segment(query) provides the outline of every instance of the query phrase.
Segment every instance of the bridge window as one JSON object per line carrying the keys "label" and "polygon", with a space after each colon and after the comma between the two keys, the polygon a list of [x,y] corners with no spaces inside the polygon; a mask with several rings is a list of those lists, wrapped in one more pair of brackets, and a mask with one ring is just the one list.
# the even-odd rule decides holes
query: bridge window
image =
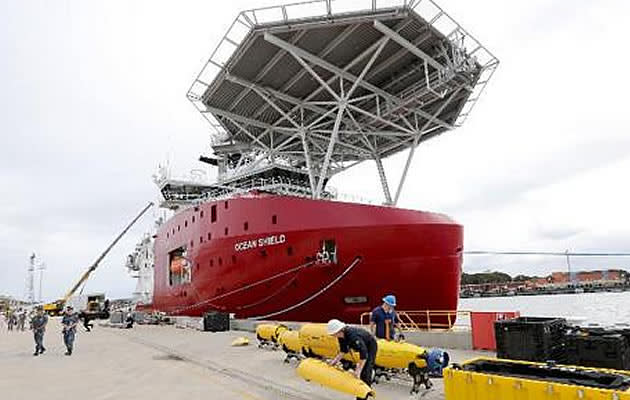
{"label": "bridge window", "polygon": [[203,243],[203,236],[200,236],[199,240],[200,244]]}
{"label": "bridge window", "polygon": [[277,224],[277,215],[273,215],[272,218],[272,224]]}
{"label": "bridge window", "polygon": [[236,264],[236,256],[234,255],[232,255],[232,263],[235,264]]}
{"label": "bridge window", "polygon": [[200,218],[203,218],[204,216],[204,212],[202,209],[200,212]]}
{"label": "bridge window", "polygon": [[228,209],[228,201],[225,201],[224,204],[225,209]]}
{"label": "bridge window", "polygon": [[248,222],[245,222],[244,225],[244,230],[247,231],[248,231]]}
{"label": "bridge window", "polygon": [[214,261],[213,263],[213,259],[210,259],[209,264],[210,267],[213,267]]}
{"label": "bridge window", "polygon": [[192,219],[192,223],[196,222],[195,221],[195,217],[193,214]]}
{"label": "bridge window", "polygon": [[187,227],[188,226],[188,222],[186,219],[185,222],[184,226]]}
{"label": "bridge window", "polygon": [[218,261],[219,266],[223,265],[222,264],[222,258],[220,257],[219,256]]}
{"label": "bridge window", "polygon": [[211,233],[208,233],[207,236],[207,240],[210,241],[211,239]]}
{"label": "bridge window", "polygon": [[229,228],[225,227],[224,232],[227,237],[228,234],[228,229]]}
{"label": "bridge window", "polygon": [[211,210],[211,223],[212,223],[216,222],[217,218],[217,209],[216,205],[212,205]]}
{"label": "bridge window", "polygon": [[178,225],[177,230],[179,232],[181,227],[182,226]]}
{"label": "bridge window", "polygon": [[287,249],[287,254],[290,256],[294,255],[293,254],[293,249],[290,245]]}

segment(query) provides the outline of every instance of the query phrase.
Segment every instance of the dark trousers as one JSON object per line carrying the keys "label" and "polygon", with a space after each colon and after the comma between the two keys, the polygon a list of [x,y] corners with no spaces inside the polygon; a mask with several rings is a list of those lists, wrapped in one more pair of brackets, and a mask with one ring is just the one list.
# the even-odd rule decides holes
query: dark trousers
{"label": "dark trousers", "polygon": [[377,341],[373,339],[367,343],[368,350],[368,354],[363,368],[360,376],[361,380],[371,387],[376,354],[377,352]]}
{"label": "dark trousers", "polygon": [[93,327],[93,325],[90,321],[89,319],[84,319],[84,323],[83,324],[86,331],[90,332]]}
{"label": "dark trousers", "polygon": [[41,353],[46,350],[45,349],[43,345],[44,331],[40,330],[35,330],[34,333],[34,338],[36,346],[35,348],[35,352],[39,354],[40,353]]}

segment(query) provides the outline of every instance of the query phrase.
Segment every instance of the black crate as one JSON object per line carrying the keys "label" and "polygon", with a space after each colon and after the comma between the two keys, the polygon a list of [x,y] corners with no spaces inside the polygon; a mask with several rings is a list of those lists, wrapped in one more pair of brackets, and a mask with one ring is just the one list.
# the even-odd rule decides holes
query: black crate
{"label": "black crate", "polygon": [[514,319],[495,321],[495,336],[497,347],[497,357],[516,360],[537,361],[541,362],[552,361],[559,363],[564,363],[566,359],[566,353],[564,339],[564,335],[567,325],[565,319],[559,318],[522,317]]}
{"label": "black crate", "polygon": [[228,313],[212,311],[204,314],[203,321],[204,331],[216,332],[229,331],[230,327],[229,320],[229,315]]}
{"label": "black crate", "polygon": [[630,350],[627,338],[621,334],[606,334],[606,332],[596,332],[592,334],[587,331],[575,331],[568,334],[565,338],[568,358],[567,363],[573,365],[624,370],[630,369]]}

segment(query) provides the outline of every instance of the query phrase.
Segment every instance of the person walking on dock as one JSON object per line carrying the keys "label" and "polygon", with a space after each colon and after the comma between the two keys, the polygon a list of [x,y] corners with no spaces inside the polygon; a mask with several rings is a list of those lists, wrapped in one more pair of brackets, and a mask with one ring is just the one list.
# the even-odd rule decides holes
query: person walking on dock
{"label": "person walking on dock", "polygon": [[377,338],[389,340],[395,340],[395,331],[397,324],[399,321],[394,309],[396,306],[396,297],[393,295],[386,295],[383,299],[383,304],[375,308],[371,313],[371,318],[370,325],[371,331]]}
{"label": "person walking on dock", "polygon": [[25,329],[25,323],[27,315],[26,314],[26,310],[22,309],[21,309],[17,318],[18,318],[17,326],[17,330],[24,331]]}
{"label": "person walking on dock", "polygon": [[75,313],[72,306],[67,306],[66,311],[62,319],[64,343],[67,349],[65,355],[69,356],[72,355],[74,342],[75,339],[76,327],[79,321],[78,313]]}
{"label": "person walking on dock", "polygon": [[43,312],[43,307],[39,306],[36,311],[36,315],[32,318],[31,323],[32,328],[36,347],[35,348],[34,357],[44,353],[46,349],[44,347],[43,343],[44,335],[48,319],[47,315]]}
{"label": "person walking on dock", "polygon": [[17,323],[17,319],[16,316],[15,311],[11,310],[9,310],[7,315],[8,319],[8,330],[11,331],[12,331]]}
{"label": "person walking on dock", "polygon": [[91,317],[89,316],[87,312],[83,311],[80,313],[79,314],[79,319],[82,320],[83,320],[83,325],[87,332],[90,332],[94,325],[89,321],[91,321]]}
{"label": "person walking on dock", "polygon": [[335,365],[343,358],[344,354],[354,350],[359,353],[359,360],[356,365],[354,375],[371,387],[373,371],[377,349],[377,341],[369,332],[363,329],[348,326],[344,323],[336,319],[331,319],[327,325],[327,333],[338,338],[340,351],[335,358],[330,361],[330,365]]}

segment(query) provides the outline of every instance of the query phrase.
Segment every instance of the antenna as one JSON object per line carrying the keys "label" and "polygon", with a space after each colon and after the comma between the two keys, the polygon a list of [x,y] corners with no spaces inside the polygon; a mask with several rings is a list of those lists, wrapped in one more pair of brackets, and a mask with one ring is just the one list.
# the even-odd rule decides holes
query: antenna
{"label": "antenna", "polygon": [[42,300],[43,302],[42,287],[43,273],[46,268],[46,263],[42,262],[38,263],[37,268],[39,272],[39,291],[38,300],[41,304]]}

